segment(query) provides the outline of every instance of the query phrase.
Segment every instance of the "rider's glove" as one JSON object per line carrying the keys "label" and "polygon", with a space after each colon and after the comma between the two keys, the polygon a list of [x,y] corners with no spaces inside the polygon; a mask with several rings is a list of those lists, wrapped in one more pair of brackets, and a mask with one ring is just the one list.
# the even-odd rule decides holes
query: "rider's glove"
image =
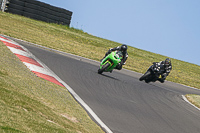
{"label": "rider's glove", "polygon": [[113,48],[110,48],[109,50],[110,54],[113,50]]}
{"label": "rider's glove", "polygon": [[117,66],[119,67],[123,65],[121,61],[120,64],[119,62]]}
{"label": "rider's glove", "polygon": [[155,71],[159,71],[159,69],[155,67],[154,70]]}

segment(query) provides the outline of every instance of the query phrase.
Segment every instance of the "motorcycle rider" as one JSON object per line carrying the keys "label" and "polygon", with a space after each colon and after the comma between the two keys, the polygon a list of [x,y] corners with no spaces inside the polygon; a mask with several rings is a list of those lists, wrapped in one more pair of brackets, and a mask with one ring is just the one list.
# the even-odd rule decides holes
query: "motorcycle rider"
{"label": "motorcycle rider", "polygon": [[161,74],[161,78],[158,78],[158,81],[162,82],[160,83],[164,83],[164,82],[166,78],[169,74],[172,69],[171,60],[172,59],[166,58],[165,61],[155,62],[153,62],[154,68],[154,70],[159,69],[158,72],[160,70],[164,72]]}
{"label": "motorcycle rider", "polygon": [[117,47],[111,48],[107,51],[109,52],[106,52],[105,56],[104,56],[102,60],[101,58],[101,61],[109,54],[114,51],[121,51],[123,55],[123,57],[121,61],[116,67],[116,69],[121,70],[122,69],[122,65],[125,65],[126,63],[126,61],[128,57],[127,48],[128,48],[127,45],[123,44],[123,45]]}

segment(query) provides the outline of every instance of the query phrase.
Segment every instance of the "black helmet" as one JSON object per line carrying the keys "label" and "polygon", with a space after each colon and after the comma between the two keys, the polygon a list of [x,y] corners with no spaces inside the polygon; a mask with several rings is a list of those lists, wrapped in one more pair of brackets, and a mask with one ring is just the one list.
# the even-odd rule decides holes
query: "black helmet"
{"label": "black helmet", "polygon": [[127,45],[123,44],[122,46],[121,44],[121,49],[122,51],[126,51],[127,49]]}
{"label": "black helmet", "polygon": [[167,58],[166,57],[164,64],[166,65],[164,66],[169,66],[171,63],[171,59]]}

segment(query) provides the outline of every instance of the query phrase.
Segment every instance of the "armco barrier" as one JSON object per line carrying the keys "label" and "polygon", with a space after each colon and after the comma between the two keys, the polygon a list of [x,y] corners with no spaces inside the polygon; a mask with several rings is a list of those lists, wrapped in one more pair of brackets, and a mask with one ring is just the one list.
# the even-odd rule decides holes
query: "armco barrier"
{"label": "armco barrier", "polygon": [[5,3],[7,3],[5,8],[5,12],[7,12],[24,16],[34,19],[43,21],[51,23],[56,23],[60,24],[67,25],[69,26],[71,21],[72,13],[72,12],[65,9],[53,6],[39,1],[33,0],[6,0],[7,2]]}
{"label": "armco barrier", "polygon": [[21,10],[19,10],[17,9],[12,8],[8,10],[10,11],[8,12],[19,15],[23,15],[25,13]]}

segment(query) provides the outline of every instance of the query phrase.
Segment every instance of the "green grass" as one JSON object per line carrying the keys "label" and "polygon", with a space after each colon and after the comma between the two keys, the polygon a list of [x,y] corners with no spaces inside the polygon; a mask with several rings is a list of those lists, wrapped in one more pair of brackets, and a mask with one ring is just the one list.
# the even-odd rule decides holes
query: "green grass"
{"label": "green grass", "polygon": [[[12,100],[0,98],[1,102],[0,106],[5,110],[1,110],[1,115],[0,130],[12,130],[16,132],[24,132],[29,131],[38,132],[38,130],[45,132],[52,131],[64,132],[67,130],[74,132],[78,131],[83,132],[101,132],[99,128],[92,123],[89,117],[73,99],[64,88],[58,86],[36,77],[27,70],[23,64],[19,62],[17,58],[8,52],[5,47],[1,43],[1,60],[5,60],[0,65],[1,89],[3,96],[9,97]],[[104,39],[91,35],[80,30],[61,25],[54,24],[50,24],[43,22],[34,20],[20,16],[7,13],[0,12],[0,34],[6,35],[51,48],[65,52],[70,53],[95,60],[99,61],[102,58],[109,48],[121,45],[120,43]],[[170,81],[186,85],[200,89],[200,66],[174,59],[171,56],[173,68],[171,73],[166,79]],[[124,68],[137,72],[144,73],[153,62],[163,60],[168,57],[129,46],[128,49],[129,57]],[[61,114],[66,114],[71,118],[76,118],[78,122],[73,122],[61,116]],[[7,56],[3,58],[5,51],[7,51]],[[48,122],[47,120],[55,121],[55,123]],[[15,68],[19,69],[20,73],[17,72]],[[24,126],[19,127],[19,123]],[[23,75],[27,75],[26,79]],[[20,121],[15,122],[16,119]],[[23,115],[27,113],[27,116]]]}
{"label": "green grass", "polygon": [[187,94],[186,97],[189,101],[197,107],[200,108],[200,95]]}

